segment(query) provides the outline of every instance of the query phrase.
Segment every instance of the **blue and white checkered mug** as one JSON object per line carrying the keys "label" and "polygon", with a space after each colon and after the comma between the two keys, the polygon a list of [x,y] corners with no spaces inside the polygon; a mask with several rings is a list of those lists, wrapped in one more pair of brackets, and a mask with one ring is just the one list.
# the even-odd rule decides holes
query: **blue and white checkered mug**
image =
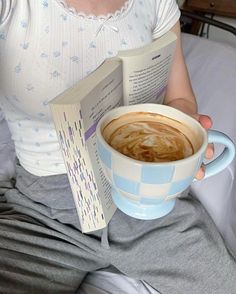
{"label": "blue and white checkered mug", "polygon": [[[225,145],[225,148],[221,155],[206,165],[205,178],[212,176],[221,171],[229,165],[235,156],[235,147],[232,141],[224,134],[220,132],[212,130],[206,131],[196,120],[180,111],[168,106],[157,104],[138,104],[140,105],[124,106],[113,109],[104,115],[99,122],[96,130],[98,154],[106,177],[112,187],[112,198],[117,207],[126,214],[139,219],[153,219],[161,217],[169,213],[173,208],[175,204],[176,198],[180,193],[190,186],[194,179],[196,173],[202,164],[208,143],[219,143]],[[189,138],[195,149],[194,154],[190,156],[180,160],[159,163],[153,162],[144,162],[130,158],[117,151],[108,144],[103,137],[102,132],[106,125],[116,118],[128,113],[141,112],[157,113],[182,123],[191,129],[192,139]]]}

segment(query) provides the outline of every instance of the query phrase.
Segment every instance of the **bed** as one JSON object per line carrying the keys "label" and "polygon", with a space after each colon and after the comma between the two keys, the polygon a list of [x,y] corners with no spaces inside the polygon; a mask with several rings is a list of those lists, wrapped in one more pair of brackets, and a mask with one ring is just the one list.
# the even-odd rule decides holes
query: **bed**
{"label": "bed", "polygon": [[[205,114],[209,114],[213,119],[215,129],[222,131],[229,135],[236,144],[236,84],[235,80],[236,72],[236,48],[234,48],[222,43],[217,43],[195,36],[187,34],[183,34],[183,44],[184,52],[192,83],[199,105],[199,112]],[[236,192],[235,169],[236,161],[234,160],[229,167],[219,174],[211,178],[193,184],[191,188],[192,194],[200,200],[211,216],[232,252],[236,255],[236,220],[235,216],[236,208]],[[97,271],[99,272],[89,274],[78,291],[82,294],[128,293],[136,294],[159,293],[141,281],[134,280],[112,271]],[[14,166],[15,158],[14,147],[10,137],[10,134],[2,113],[0,111],[0,186],[3,190],[7,185],[11,185],[10,178],[14,177]],[[215,146],[216,154],[222,151],[222,146]]]}

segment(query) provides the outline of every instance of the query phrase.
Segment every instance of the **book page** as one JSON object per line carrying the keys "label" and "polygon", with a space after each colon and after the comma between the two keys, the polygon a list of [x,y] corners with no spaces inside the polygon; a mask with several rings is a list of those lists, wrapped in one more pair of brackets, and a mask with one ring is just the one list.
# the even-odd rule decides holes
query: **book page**
{"label": "book page", "polygon": [[166,88],[171,65],[175,49],[176,37],[171,31],[149,45],[147,45],[139,49],[120,51],[118,55],[122,60],[123,68],[123,79],[124,77],[123,87],[124,105],[146,103],[162,103],[164,98]]}
{"label": "book page", "polygon": [[88,96],[81,100],[81,110],[85,135],[85,142],[89,152],[90,158],[92,164],[95,177],[98,188],[99,194],[104,210],[104,214],[107,224],[113,214],[116,208],[112,200],[111,195],[111,188],[109,183],[106,179],[104,174],[100,163],[96,145],[96,127],[99,120],[105,113],[114,108],[121,106],[122,102],[123,89],[122,80],[122,68],[120,63],[120,66],[101,82]]}

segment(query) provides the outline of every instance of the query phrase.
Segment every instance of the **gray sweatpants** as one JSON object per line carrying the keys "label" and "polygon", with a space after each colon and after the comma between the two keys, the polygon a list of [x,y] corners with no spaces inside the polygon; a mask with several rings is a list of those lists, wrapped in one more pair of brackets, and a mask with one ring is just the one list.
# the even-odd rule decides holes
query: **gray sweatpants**
{"label": "gray sweatpants", "polygon": [[107,229],[93,234],[84,234],[80,232],[78,219],[66,175],[43,177],[36,177],[25,171],[22,167],[18,166],[14,188],[6,187],[0,198],[0,293],[58,293],[79,293],[79,285],[88,272],[111,266],[115,267],[121,272],[128,276],[144,280],[163,294],[236,294],[236,262],[226,248],[223,241],[211,219],[198,201],[189,196],[178,199],[174,210],[168,215],[160,219],[149,221],[138,220],[129,217],[118,210],[112,219]]}

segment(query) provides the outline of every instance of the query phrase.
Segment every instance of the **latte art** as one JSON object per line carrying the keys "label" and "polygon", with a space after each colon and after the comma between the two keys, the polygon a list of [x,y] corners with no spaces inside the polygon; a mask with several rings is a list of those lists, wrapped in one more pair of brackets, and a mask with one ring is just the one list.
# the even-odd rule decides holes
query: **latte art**
{"label": "latte art", "polygon": [[[191,156],[194,152],[192,144],[186,136],[176,128],[160,121],[150,120],[132,121],[119,125],[116,119],[107,125],[110,130],[109,135],[105,139],[109,145],[121,153],[134,159],[147,162],[165,162],[179,160]],[[104,128],[104,135],[108,131]],[[113,128],[116,123],[117,127]]]}

